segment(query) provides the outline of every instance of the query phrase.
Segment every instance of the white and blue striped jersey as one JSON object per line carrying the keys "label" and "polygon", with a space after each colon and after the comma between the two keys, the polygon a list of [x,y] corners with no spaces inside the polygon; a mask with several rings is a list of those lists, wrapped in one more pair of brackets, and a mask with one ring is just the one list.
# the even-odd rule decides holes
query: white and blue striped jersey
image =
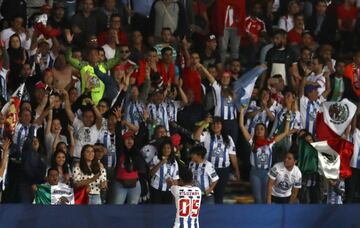
{"label": "white and blue striped jersey", "polygon": [[234,99],[230,96],[225,98],[222,94],[222,89],[218,82],[214,81],[212,85],[213,89],[213,94],[215,105],[214,116],[219,116],[224,120],[232,120],[237,118],[237,110],[234,104]]}
{"label": "white and blue striped jersey", "polygon": [[205,160],[202,163],[198,164],[192,161],[189,164],[189,169],[191,170],[193,174],[194,186],[196,186],[200,188],[203,194],[209,188],[212,183],[216,182],[219,178],[213,166],[209,161]]}
{"label": "white and blue striped jersey", "polygon": [[316,122],[316,118],[317,114],[320,110],[321,105],[325,100],[321,95],[317,100],[313,101],[310,101],[307,97],[303,96],[300,99],[300,111],[301,115],[302,123],[305,129],[309,132],[314,135],[315,134]]}
{"label": "white and blue striped jersey", "polygon": [[0,71],[0,96],[4,98],[2,99],[5,99],[5,101],[8,101],[8,97],[7,84],[7,76],[8,70],[7,70],[4,68],[3,67]]}
{"label": "white and blue striped jersey", "polygon": [[168,115],[169,121],[172,122],[177,122],[177,114],[180,109],[181,111],[181,103],[180,101],[168,100],[166,102],[166,108]]}
{"label": "white and blue striped jersey", "polygon": [[29,130],[30,126],[25,126],[22,124],[21,123],[17,123],[15,127],[15,132],[13,136],[13,142],[18,145],[19,148],[21,152],[23,147],[25,140],[26,142],[27,136],[28,138]]}
{"label": "white and blue striped jersey", "polygon": [[267,170],[271,168],[272,160],[272,148],[275,143],[274,141],[269,141],[269,144],[256,148],[252,139],[249,142],[253,149],[252,150],[250,154],[250,162],[251,166],[257,168],[255,169],[260,169]]}
{"label": "white and blue striped jersey", "polygon": [[105,163],[107,168],[115,168],[117,160],[116,151],[116,138],[115,134],[111,134],[108,130],[102,130],[99,135],[98,142],[102,143],[107,150],[107,152],[104,157],[105,159]]}
{"label": "white and blue striped jersey", "polygon": [[[247,112],[252,112],[259,111],[253,118],[248,118],[246,124],[246,126],[251,136],[253,136],[255,131],[255,126],[259,123],[263,123],[267,128],[269,125],[270,121],[267,115],[265,110],[260,111],[260,108],[261,107],[257,106],[256,101],[252,101],[249,106],[247,110]],[[279,104],[275,100],[269,109],[270,111],[274,116],[275,117],[277,113],[283,107]]]}
{"label": "white and blue striped jersey", "polygon": [[175,222],[173,228],[199,228],[199,214],[201,203],[201,191],[198,187],[188,186],[177,186],[173,185],[170,190],[173,195],[174,196],[177,210]]}
{"label": "white and blue striped jersey", "polygon": [[[270,138],[280,133],[279,130],[281,125],[282,126],[285,122],[286,118],[286,114],[288,111],[288,109],[284,107],[284,108],[280,110],[277,114],[275,118],[271,132],[269,136]],[[294,129],[298,129],[298,130],[302,129],[302,126],[301,115],[299,111],[295,111],[295,112],[290,111],[290,130]]]}
{"label": "white and blue striped jersey", "polygon": [[219,136],[212,135],[208,132],[203,132],[200,138],[200,142],[203,144],[207,151],[205,158],[207,160],[213,164],[215,168],[225,168],[230,166],[230,155],[236,155],[236,148],[232,138],[229,135],[229,145],[225,145],[225,144],[221,135]]}
{"label": "white and blue striped jersey", "polygon": [[360,130],[356,128],[352,136],[352,141],[354,145],[354,148],[352,158],[350,162],[350,166],[353,168],[360,169]]}
{"label": "white and blue striped jersey", "polygon": [[164,101],[162,104],[156,105],[152,103],[148,104],[149,118],[154,121],[156,125],[163,125],[167,131],[168,133],[169,131],[169,119],[168,114],[166,108],[166,104]]}
{"label": "white and blue striped jersey", "polygon": [[326,86],[326,80],[323,74],[324,73],[318,74],[320,75],[315,75],[315,73],[313,73],[307,78],[307,82],[308,81],[312,82],[317,83],[319,84],[319,88],[317,89],[318,93],[319,96],[323,94],[323,92],[327,89],[325,88]]}
{"label": "white and blue striped jersey", "polygon": [[139,126],[143,121],[144,112],[145,106],[142,102],[136,101],[130,101],[128,105],[125,110],[125,120],[136,126]]}
{"label": "white and blue striped jersey", "polygon": [[[179,178],[179,171],[178,164],[176,160],[172,163],[166,163],[162,165],[161,165],[159,169],[151,179],[151,186],[156,189],[162,191],[169,191],[169,187],[166,182],[166,179],[170,178],[173,180],[178,180]],[[154,157],[150,165],[152,167],[156,166],[160,161],[158,157],[159,156],[154,156]]]}
{"label": "white and blue striped jersey", "polygon": [[343,196],[345,192],[345,184],[344,180],[341,180],[339,179],[335,181],[335,186],[333,186],[329,183],[328,182],[327,197],[327,204],[343,204]]}

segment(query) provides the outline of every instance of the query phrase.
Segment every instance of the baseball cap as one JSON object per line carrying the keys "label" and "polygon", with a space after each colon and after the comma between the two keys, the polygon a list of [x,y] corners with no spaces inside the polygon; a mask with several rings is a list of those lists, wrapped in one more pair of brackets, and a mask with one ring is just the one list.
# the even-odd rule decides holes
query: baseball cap
{"label": "baseball cap", "polygon": [[42,81],[38,81],[35,85],[35,88],[38,89],[45,89],[45,85]]}
{"label": "baseball cap", "polygon": [[307,95],[308,94],[314,90],[316,90],[321,86],[310,85],[306,85],[304,89],[304,93]]}
{"label": "baseball cap", "polygon": [[208,38],[207,41],[211,41],[216,40],[216,36],[213,34],[209,34],[207,38]]}
{"label": "baseball cap", "polygon": [[125,140],[129,138],[134,138],[134,133],[132,131],[128,131],[126,132],[122,135],[122,139]]}

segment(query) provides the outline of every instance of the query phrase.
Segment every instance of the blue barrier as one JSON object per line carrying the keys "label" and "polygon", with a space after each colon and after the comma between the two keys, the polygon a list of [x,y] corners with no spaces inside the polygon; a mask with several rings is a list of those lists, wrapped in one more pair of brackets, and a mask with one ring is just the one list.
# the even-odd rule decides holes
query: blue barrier
{"label": "blue barrier", "polygon": [[[175,206],[171,205],[158,205],[94,206],[45,206],[23,205],[0,205],[0,228],[24,227],[31,228],[68,228],[73,227],[80,228],[84,227],[99,228],[163,228],[172,227],[175,215]],[[259,227],[274,228],[317,228],[321,227],[332,228],[351,228],[360,227],[360,205],[326,206],[328,205],[273,205],[269,206],[261,205],[203,205],[200,212],[200,227],[205,228],[224,228],[239,227],[244,228],[248,227],[255,228]]]}

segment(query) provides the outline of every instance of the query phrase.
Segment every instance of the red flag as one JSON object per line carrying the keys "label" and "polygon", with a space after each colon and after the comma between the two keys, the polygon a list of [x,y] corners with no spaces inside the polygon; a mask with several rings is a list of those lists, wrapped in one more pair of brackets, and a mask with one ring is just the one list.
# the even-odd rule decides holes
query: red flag
{"label": "red flag", "polygon": [[335,138],[329,139],[327,141],[328,145],[339,154],[340,158],[340,177],[343,178],[347,178],[351,176],[352,174],[350,166],[350,161],[352,157],[354,145],[350,142],[344,139],[337,137],[339,138]]}
{"label": "red flag", "polygon": [[328,126],[324,121],[323,115],[324,114],[319,112],[317,115],[316,122],[316,135],[317,141],[323,141],[328,139],[337,138],[338,138],[338,135],[334,132]]}
{"label": "red flag", "polygon": [[82,186],[84,187],[81,187],[74,189],[75,204],[80,205],[87,205],[89,201],[87,190],[87,186]]}

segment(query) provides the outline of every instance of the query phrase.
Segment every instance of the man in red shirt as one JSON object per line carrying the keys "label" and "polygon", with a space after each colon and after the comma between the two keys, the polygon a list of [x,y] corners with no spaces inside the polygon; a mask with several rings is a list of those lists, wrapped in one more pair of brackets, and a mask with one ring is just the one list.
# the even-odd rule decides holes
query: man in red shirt
{"label": "man in red shirt", "polygon": [[301,14],[296,14],[294,17],[294,28],[289,31],[288,34],[288,44],[292,46],[293,45],[298,45],[301,43],[302,39],[302,34],[304,30],[304,16]]}
{"label": "man in red shirt", "polygon": [[[125,33],[121,31],[121,19],[120,15],[116,14],[115,14],[111,16],[110,21],[110,28],[108,29],[113,29],[117,31],[118,37],[118,38],[120,45],[128,45],[128,39]],[[102,32],[101,32],[98,37],[98,45],[101,46],[105,45],[108,39],[108,32],[106,31]]]}
{"label": "man in red shirt", "polygon": [[215,34],[219,37],[219,42],[221,53],[221,59],[223,64],[226,59],[226,54],[228,47],[229,42],[230,44],[231,59],[235,59],[239,58],[240,35],[242,37],[245,33],[244,24],[245,26],[246,9],[245,0],[223,0],[219,1],[216,1],[214,9],[213,25]]}
{"label": "man in red shirt", "polygon": [[260,2],[255,2],[252,8],[252,12],[245,20],[245,29],[246,35],[241,38],[241,45],[244,49],[242,50],[247,57],[247,60],[246,65],[248,66],[252,66],[254,65],[256,61],[256,57],[259,49],[260,37],[262,36],[266,36],[266,30],[264,21],[259,18],[260,15],[262,15],[262,6]]}

